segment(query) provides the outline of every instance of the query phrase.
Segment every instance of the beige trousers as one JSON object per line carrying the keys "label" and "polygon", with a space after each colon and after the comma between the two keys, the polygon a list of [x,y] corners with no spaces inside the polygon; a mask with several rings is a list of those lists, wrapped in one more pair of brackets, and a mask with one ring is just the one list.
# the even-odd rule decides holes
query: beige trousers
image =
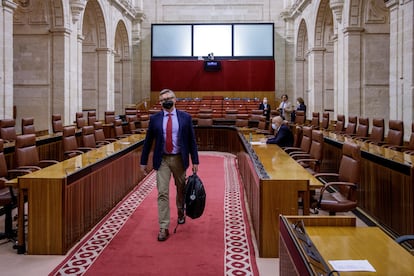
{"label": "beige trousers", "polygon": [[159,224],[160,228],[168,229],[170,222],[169,192],[169,184],[172,173],[175,182],[176,190],[176,204],[178,216],[180,217],[184,215],[184,190],[185,184],[186,172],[183,166],[182,159],[180,155],[164,155],[162,160],[161,165],[157,172],[156,176],[157,180],[158,198],[157,197],[158,205],[158,216]]}

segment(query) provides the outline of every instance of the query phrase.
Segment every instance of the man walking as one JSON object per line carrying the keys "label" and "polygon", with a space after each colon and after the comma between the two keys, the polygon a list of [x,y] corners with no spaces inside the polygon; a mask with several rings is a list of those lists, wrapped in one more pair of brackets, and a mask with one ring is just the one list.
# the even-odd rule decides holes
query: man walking
{"label": "man walking", "polygon": [[148,161],[148,157],[155,140],[155,144],[153,158],[153,167],[156,171],[157,186],[158,192],[158,217],[160,229],[158,235],[158,241],[165,241],[169,236],[170,213],[169,202],[169,184],[172,173],[177,191],[176,204],[178,216],[178,224],[185,224],[184,203],[184,190],[186,175],[186,170],[189,166],[189,156],[191,156],[192,166],[193,172],[197,172],[199,163],[197,147],[191,116],[187,113],[176,109],[175,106],[176,98],[174,92],[169,89],[165,89],[160,92],[159,99],[162,106],[163,110],[151,116],[141,156],[141,169],[145,175]]}

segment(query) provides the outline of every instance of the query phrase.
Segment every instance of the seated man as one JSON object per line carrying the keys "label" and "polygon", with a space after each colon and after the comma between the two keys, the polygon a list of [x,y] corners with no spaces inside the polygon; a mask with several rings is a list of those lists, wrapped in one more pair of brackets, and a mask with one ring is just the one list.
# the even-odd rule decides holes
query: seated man
{"label": "seated man", "polygon": [[275,131],[275,136],[267,139],[266,142],[268,144],[276,144],[280,146],[281,147],[291,147],[293,144],[294,139],[293,134],[290,129],[285,120],[280,116],[276,116],[272,118],[272,127]]}

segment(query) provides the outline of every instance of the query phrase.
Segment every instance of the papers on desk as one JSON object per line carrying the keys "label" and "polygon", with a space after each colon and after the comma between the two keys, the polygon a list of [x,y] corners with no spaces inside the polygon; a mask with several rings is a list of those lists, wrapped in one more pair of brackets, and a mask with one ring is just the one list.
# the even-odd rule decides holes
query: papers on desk
{"label": "papers on desk", "polygon": [[257,141],[251,141],[250,144],[253,145],[260,145],[267,144],[265,142]]}
{"label": "papers on desk", "polygon": [[376,271],[372,265],[367,261],[369,260],[331,260],[329,262],[335,271],[361,271],[376,272]]}

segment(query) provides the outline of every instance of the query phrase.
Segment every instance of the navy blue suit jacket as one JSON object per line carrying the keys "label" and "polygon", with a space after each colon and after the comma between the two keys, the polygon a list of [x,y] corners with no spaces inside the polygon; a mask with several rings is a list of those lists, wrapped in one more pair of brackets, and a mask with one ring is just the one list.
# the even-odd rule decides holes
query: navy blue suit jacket
{"label": "navy blue suit jacket", "polygon": [[280,146],[281,147],[290,147],[294,144],[293,143],[294,138],[292,133],[288,126],[283,124],[279,129],[274,138],[269,138],[266,142],[266,143],[271,144],[276,144]]}
{"label": "navy blue suit jacket", "polygon": [[[158,170],[161,164],[163,153],[164,155],[165,140],[163,134],[163,119],[164,113],[161,111],[151,116],[142,151],[140,165],[147,165],[148,161],[148,157],[154,141],[155,141],[153,160],[153,169]],[[199,164],[197,147],[194,130],[191,116],[187,113],[176,109],[179,126],[179,130],[177,140],[179,144],[184,167],[186,170],[189,166],[189,155],[191,155],[192,164]]]}
{"label": "navy blue suit jacket", "polygon": [[[270,119],[271,107],[268,103],[267,106],[267,110],[265,114],[265,111],[262,112],[264,112],[263,115],[266,116],[266,120],[269,120]],[[259,104],[259,109],[261,110],[265,110],[264,109],[264,104],[262,103]]]}

